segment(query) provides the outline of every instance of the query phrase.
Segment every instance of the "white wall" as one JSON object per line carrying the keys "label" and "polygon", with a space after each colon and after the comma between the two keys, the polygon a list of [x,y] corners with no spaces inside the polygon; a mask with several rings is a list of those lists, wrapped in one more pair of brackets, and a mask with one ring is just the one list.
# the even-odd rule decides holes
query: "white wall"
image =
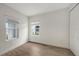
{"label": "white wall", "polygon": [[75,53],[74,54],[79,56],[79,5],[77,6],[71,11],[70,16],[70,46],[71,50]]}
{"label": "white wall", "polygon": [[[5,5],[1,4],[0,5],[0,54],[1,54],[14,48],[20,45],[25,43],[26,41],[27,43],[28,35],[28,18],[22,14],[12,9]],[[6,41],[5,28],[5,18],[6,16],[10,17],[13,21],[14,20],[18,21],[20,26],[19,27],[19,39],[15,40]]]}
{"label": "white wall", "polygon": [[62,10],[58,10],[56,11],[43,14],[30,17],[30,19],[29,23],[34,22],[38,22],[39,20],[40,24],[40,28],[41,26],[40,31],[40,36],[35,38],[32,36],[31,35],[30,30],[31,32],[30,27],[30,23],[29,26],[29,39],[30,41],[42,43],[50,45],[62,47],[67,48],[69,48],[69,40],[68,42],[69,35],[68,37],[69,34],[68,33],[69,29],[68,31],[68,26],[69,24],[68,23],[69,19],[68,21],[68,16],[67,9],[60,9]]}

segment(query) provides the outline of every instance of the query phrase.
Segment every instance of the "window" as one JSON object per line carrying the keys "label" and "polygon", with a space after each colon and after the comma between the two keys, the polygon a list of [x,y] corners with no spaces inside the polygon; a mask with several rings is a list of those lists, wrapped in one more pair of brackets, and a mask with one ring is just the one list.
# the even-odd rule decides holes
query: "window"
{"label": "window", "polygon": [[39,35],[40,26],[39,23],[32,23],[32,35]]}
{"label": "window", "polygon": [[5,24],[6,30],[6,35],[8,40],[17,39],[18,39],[19,32],[17,31],[19,31],[18,28],[18,22],[10,20],[8,20],[8,22],[7,20]]}

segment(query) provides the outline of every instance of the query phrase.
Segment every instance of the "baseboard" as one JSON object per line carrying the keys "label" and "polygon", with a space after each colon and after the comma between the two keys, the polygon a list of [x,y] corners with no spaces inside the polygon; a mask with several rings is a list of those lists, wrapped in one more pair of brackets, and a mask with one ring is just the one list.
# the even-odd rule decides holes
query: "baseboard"
{"label": "baseboard", "polygon": [[61,47],[50,45],[38,42],[31,41],[27,41],[29,42],[39,44],[46,46],[55,47],[63,49],[66,49],[72,52],[73,55],[75,56],[75,55],[70,49]]}
{"label": "baseboard", "polygon": [[71,50],[67,48],[66,48],[53,45],[51,45],[39,42],[31,41],[27,41],[29,42],[33,42],[39,44],[41,44],[47,46],[51,46],[60,48],[65,49]]}
{"label": "baseboard", "polygon": [[0,52],[0,56],[16,48],[26,43],[25,41],[24,43],[22,43],[18,45],[16,45],[16,46],[4,51],[1,53]]}

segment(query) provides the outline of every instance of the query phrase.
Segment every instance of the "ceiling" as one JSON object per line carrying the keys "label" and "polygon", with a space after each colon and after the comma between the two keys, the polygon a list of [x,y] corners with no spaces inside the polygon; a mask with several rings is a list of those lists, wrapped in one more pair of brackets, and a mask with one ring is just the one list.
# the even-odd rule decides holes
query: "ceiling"
{"label": "ceiling", "polygon": [[13,8],[18,11],[22,13],[27,16],[31,16],[43,13],[54,11],[59,9],[68,7],[71,3],[6,3],[6,5],[11,6],[9,7]]}

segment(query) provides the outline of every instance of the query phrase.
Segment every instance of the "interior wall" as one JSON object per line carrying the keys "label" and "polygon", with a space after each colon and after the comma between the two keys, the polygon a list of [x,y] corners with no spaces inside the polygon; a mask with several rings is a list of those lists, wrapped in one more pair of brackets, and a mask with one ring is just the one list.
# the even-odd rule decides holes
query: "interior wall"
{"label": "interior wall", "polygon": [[[68,25],[69,27],[68,13],[66,8],[52,12],[47,13],[34,16],[30,17],[29,21],[29,41],[31,41],[45,44],[56,46],[60,47],[69,48],[69,36],[68,31],[69,33]],[[31,35],[31,25],[30,24],[33,22],[40,22],[40,36],[36,36],[34,39],[34,36]]]}
{"label": "interior wall", "polygon": [[[20,45],[25,43],[26,41],[27,43],[28,37],[28,18],[24,15],[9,7],[3,4],[0,4],[0,54],[4,53],[14,48],[15,48]],[[19,39],[14,40],[6,41],[5,28],[5,23],[6,17],[8,17],[12,19],[13,20],[15,20],[19,22]]]}
{"label": "interior wall", "polygon": [[79,4],[73,9],[72,10],[70,13],[70,46],[71,50],[75,53],[74,54],[79,56]]}

